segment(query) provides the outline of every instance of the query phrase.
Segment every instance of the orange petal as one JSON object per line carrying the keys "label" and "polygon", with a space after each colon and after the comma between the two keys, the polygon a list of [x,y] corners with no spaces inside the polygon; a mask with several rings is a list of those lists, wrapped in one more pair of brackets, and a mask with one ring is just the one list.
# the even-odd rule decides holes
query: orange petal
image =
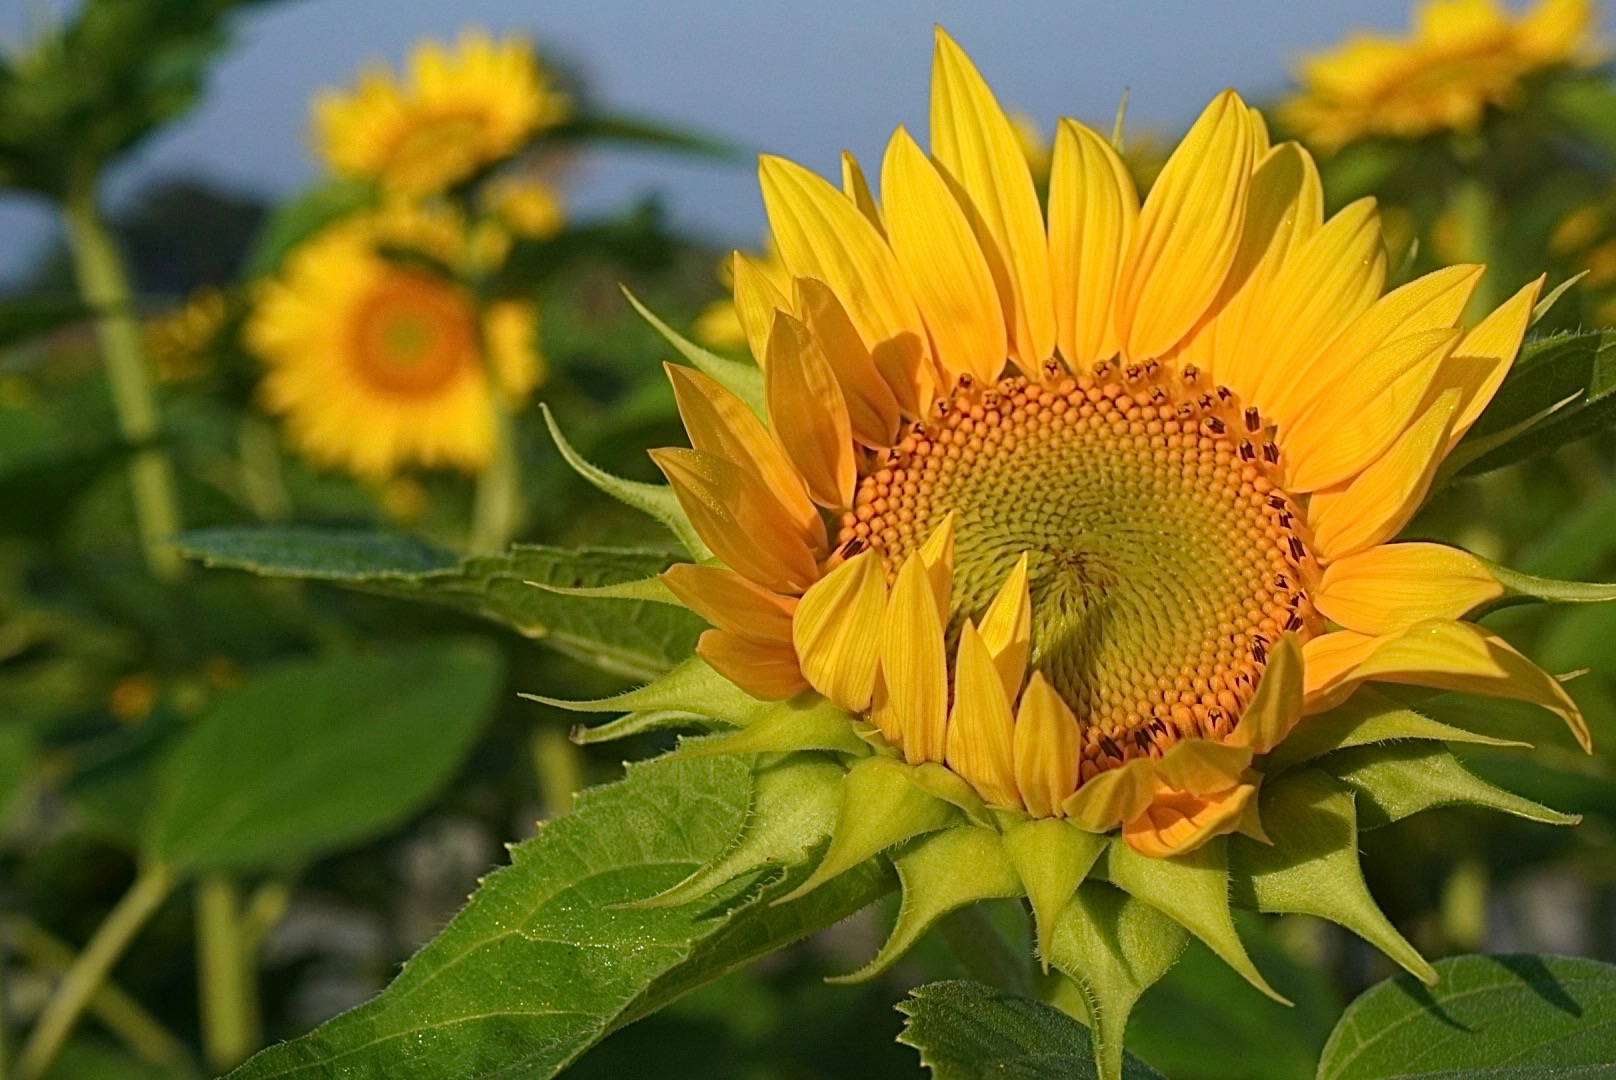
{"label": "orange petal", "polygon": [[1061,813],[1063,806],[1079,787],[1079,732],[1075,715],[1039,672],[1034,672],[1022,697],[1014,729],[1013,760],[1017,788],[1028,811],[1036,816],[1053,816]]}
{"label": "orange petal", "polygon": [[671,567],[659,576],[680,602],[718,628],[730,634],[759,642],[778,643],[792,641],[793,612],[799,602],[795,598],[778,595],[755,584],[728,568],[681,563]]}
{"label": "orange petal", "polygon": [[1019,808],[1023,805],[1017,789],[1013,750],[1014,725],[1009,702],[992,657],[972,623],[967,619],[962,628],[956,659],[954,704],[949,721],[946,744],[948,767],[968,781],[990,805]]}
{"label": "orange petal", "polygon": [[909,279],[949,385],[963,372],[989,383],[997,379],[1004,366],[1007,348],[1005,322],[988,263],[965,215],[934,165],[901,126],[890,140],[882,166],[881,184],[885,200],[889,241]]}
{"label": "orange petal", "polygon": [[811,501],[802,478],[756,415],[736,396],[703,372],[677,365],[665,364],[682,420],[695,449],[753,469],[786,510],[805,542],[817,547],[825,543],[824,525],[818,510]]}
{"label": "orange petal", "polygon": [[1176,790],[1198,796],[1225,790],[1238,782],[1251,763],[1254,751],[1251,747],[1200,738],[1186,738],[1175,743],[1155,764],[1156,774],[1162,783]]}
{"label": "orange petal", "polygon": [[1346,628],[1366,634],[1388,634],[1431,618],[1457,619],[1484,602],[1502,595],[1505,590],[1479,558],[1459,549],[1436,543],[1401,543],[1376,546],[1330,563],[1312,597],[1315,607],[1328,618]]}
{"label": "orange petal", "polygon": [[863,713],[870,705],[879,657],[882,623],[886,605],[886,589],[881,564],[873,551],[865,551],[840,564],[806,591],[796,609],[791,634],[804,676],[822,695],[851,712]]}
{"label": "orange petal", "polygon": [[1122,835],[1125,842],[1141,854],[1153,857],[1168,857],[1186,854],[1197,849],[1214,837],[1235,831],[1257,789],[1253,784],[1239,784],[1222,792],[1200,797],[1166,788],[1159,792],[1141,814],[1123,825]]}
{"label": "orange petal", "polygon": [[753,696],[765,700],[787,700],[809,689],[798,667],[796,657],[789,644],[762,643],[731,634],[721,629],[710,629],[701,635],[696,648],[697,655],[723,676]]}
{"label": "orange petal", "polygon": [[955,185],[995,281],[1001,308],[1008,322],[1010,351],[1024,369],[1035,370],[1053,354],[1056,334],[1050,282],[1049,259],[1042,212],[1024,150],[1009,119],[964,51],[941,28],[937,29],[931,85],[930,134],[934,158]]}
{"label": "orange petal", "polygon": [[667,477],[680,504],[703,541],[725,564],[762,586],[800,594],[818,578],[815,552],[802,538],[785,509],[756,474],[727,460],[701,451],[672,448],[651,451],[652,458]]}
{"label": "orange petal", "polygon": [[835,511],[849,507],[857,477],[849,413],[839,385],[823,350],[803,323],[787,312],[776,312],[768,343],[768,360],[765,366],[765,396],[771,429],[805,483],[812,500]]}
{"label": "orange petal", "polygon": [[1138,194],[1126,164],[1106,140],[1076,121],[1062,119],[1058,122],[1051,169],[1049,197],[1050,270],[1060,352],[1068,364],[1082,369],[1119,351],[1112,315],[1121,263],[1131,249],[1139,212]]}

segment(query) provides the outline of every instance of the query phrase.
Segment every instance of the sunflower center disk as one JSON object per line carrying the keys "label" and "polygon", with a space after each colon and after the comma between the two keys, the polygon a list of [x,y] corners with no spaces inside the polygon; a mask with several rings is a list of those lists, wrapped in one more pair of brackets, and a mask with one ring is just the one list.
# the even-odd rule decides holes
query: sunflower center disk
{"label": "sunflower center disk", "polygon": [[1033,616],[1031,662],[1071,706],[1083,731],[1083,778],[1141,755],[1157,756],[1180,738],[1226,736],[1250,699],[1273,643],[1286,631],[1306,635],[1315,618],[1304,587],[1314,573],[1293,501],[1269,478],[1279,454],[1261,417],[1195,373],[1099,366],[1094,375],[1043,386],[1016,377],[987,388],[965,381],[860,482],[853,512],[843,518],[840,543],[858,539],[880,552],[889,578],[953,511],[956,529],[950,639],[966,617],[979,619],[1022,554],[1027,553]]}
{"label": "sunflower center disk", "polygon": [[457,288],[414,270],[390,269],[369,295],[361,300],[354,326],[353,356],[360,375],[377,391],[400,398],[430,397],[477,360],[475,316],[469,302]]}

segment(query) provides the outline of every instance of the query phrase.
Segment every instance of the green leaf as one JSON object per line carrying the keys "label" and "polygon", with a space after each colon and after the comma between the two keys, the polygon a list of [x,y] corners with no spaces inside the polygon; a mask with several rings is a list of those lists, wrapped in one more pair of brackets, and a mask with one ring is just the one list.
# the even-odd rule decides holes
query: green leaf
{"label": "green leaf", "polygon": [[777,885],[760,895],[744,877],[696,903],[672,908],[624,907],[664,891],[722,855],[740,834],[752,804],[751,781],[746,765],[731,758],[633,764],[623,782],[583,792],[574,814],[544,823],[535,837],[512,848],[512,865],[494,872],[439,937],[422,949],[379,997],[299,1039],[264,1051],[230,1076],[234,1079],[384,1077],[394,1080],[436,1080],[450,1076],[552,1077],[607,1034],[775,948],[840,920],[891,889],[891,875],[872,862],[802,900],[774,907],[766,901]]}
{"label": "green leaf", "polygon": [[1490,405],[1454,452],[1460,457],[1476,454],[1459,469],[1460,475],[1476,475],[1543,453],[1616,423],[1616,331],[1603,330],[1557,335],[1527,343]]}
{"label": "green leaf", "polygon": [[0,727],[0,827],[4,826],[8,810],[27,783],[31,769],[34,750],[34,733],[21,723],[11,723]]}
{"label": "green leaf", "polygon": [[502,674],[500,656],[482,641],[446,639],[375,658],[339,658],[292,665],[260,677],[218,700],[176,746],[145,826],[145,846],[152,857],[184,869],[259,869],[312,857],[381,834],[429,800],[458,767],[487,721]]}
{"label": "green leaf", "polygon": [[[921,1061],[937,1080],[1081,1080],[1100,1076],[1090,1049],[1089,1033],[1084,1026],[1048,1004],[974,982],[959,980],[920,985],[898,1008],[908,1019],[900,1041],[919,1050]],[[1124,1059],[1121,1075],[1126,1080],[1160,1080],[1160,1074],[1131,1057]]]}
{"label": "green leaf", "polygon": [[209,566],[239,569],[270,577],[288,577],[325,581],[371,593],[441,604],[491,620],[603,670],[632,679],[653,679],[690,655],[705,623],[684,608],[650,601],[566,596],[538,587],[534,583],[571,588],[640,580],[666,568],[671,559],[666,553],[608,548],[573,550],[539,546],[516,546],[506,555],[470,558],[459,562],[451,555],[407,536],[298,527],[227,527],[187,532],[178,539],[182,551]]}
{"label": "green leaf", "polygon": [[675,151],[730,162],[742,162],[746,156],[733,144],[700,133],[674,127],[658,121],[624,115],[591,113],[572,117],[544,131],[540,139],[541,143],[558,142],[617,143]]}
{"label": "green leaf", "polygon": [[1361,687],[1341,705],[1324,713],[1309,717],[1264,759],[1264,772],[1270,777],[1337,750],[1398,740],[1417,739],[1513,747],[1527,744],[1492,737],[1440,722],[1402,705],[1378,691]]}
{"label": "green leaf", "polygon": [[1374,829],[1431,808],[1456,805],[1481,806],[1547,824],[1572,825],[1579,820],[1497,787],[1470,773],[1441,743],[1414,742],[1347,749],[1319,759],[1318,766],[1358,792],[1357,808],[1360,827]]}
{"label": "green leaf", "polygon": [[1441,983],[1429,990],[1408,976],[1400,976],[1371,988],[1350,1005],[1324,1049],[1317,1080],[1387,1080],[1407,1078],[1434,1080],[1532,1080],[1543,1077],[1592,1079],[1616,1073],[1616,966],[1584,959],[1518,954],[1497,956],[1463,956],[1437,962]]}
{"label": "green leaf", "polygon": [[349,178],[330,180],[281,205],[266,221],[245,260],[244,273],[249,279],[276,274],[287,255],[295,248],[326,227],[373,204],[377,193],[370,182]]}

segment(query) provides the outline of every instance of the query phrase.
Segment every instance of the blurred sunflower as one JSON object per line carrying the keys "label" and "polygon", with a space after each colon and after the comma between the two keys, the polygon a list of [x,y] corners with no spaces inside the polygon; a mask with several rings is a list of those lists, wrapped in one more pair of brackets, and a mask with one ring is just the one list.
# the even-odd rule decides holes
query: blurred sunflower
{"label": "blurred sunflower", "polygon": [[229,316],[229,304],[224,293],[215,287],[203,287],[192,293],[178,309],[146,319],[141,326],[146,351],[160,380],[169,382],[189,380],[204,374],[212,364],[212,355]]}
{"label": "blurred sunflower", "polygon": [[1414,138],[1440,131],[1473,132],[1488,106],[1509,106],[1518,98],[1523,80],[1542,70],[1587,59],[1593,46],[1590,34],[1594,12],[1591,0],[1540,0],[1536,7],[1515,17],[1493,0],[1428,0],[1416,11],[1412,35],[1406,39],[1374,34],[1356,34],[1336,49],[1305,58],[1299,72],[1301,91],[1281,108],[1281,118],[1311,144],[1329,152],[1366,137]]}
{"label": "blurred sunflower", "polygon": [[1305,716],[1339,705],[1370,679],[1533,700],[1563,715],[1586,742],[1586,727],[1559,683],[1462,614],[1504,590],[1480,560],[1442,544],[1388,544],[1419,507],[1439,463],[1481,413],[1515,357],[1541,283],[1531,283],[1470,331],[1456,325],[1483,268],[1449,267],[1382,296],[1386,263],[1374,201],[1359,200],[1326,221],[1315,164],[1295,143],[1270,146],[1262,120],[1231,91],[1215,99],[1173,154],[1142,207],[1120,156],[1094,131],[1063,119],[1055,143],[1047,226],[1015,131],[962,51],[940,36],[934,77],[931,156],[900,128],[883,159],[881,215],[796,164],[765,156],[759,172],[786,287],[744,255],[735,259],[736,312],[763,373],[768,428],[715,379],[678,366],[669,370],[693,448],[654,451],[692,525],[719,563],[677,566],[664,577],[677,598],[712,622],[698,654],[754,696],[782,700],[811,689],[872,726],[869,737],[912,766],[945,765],[990,806],[1112,830],[1145,855],[1179,855],[1252,821],[1261,763]]}
{"label": "blurred sunflower", "polygon": [[376,180],[391,194],[417,196],[442,191],[486,166],[514,154],[534,133],[563,119],[570,109],[568,98],[549,84],[528,42],[517,37],[495,41],[483,32],[467,31],[452,50],[429,40],[418,45],[411,59],[407,80],[400,80],[384,67],[363,72],[354,90],[325,92],[314,101],[317,151],[330,167],[339,173]]}
{"label": "blurred sunflower", "polygon": [[537,312],[530,303],[503,299],[481,310],[471,293],[448,274],[477,257],[460,217],[448,211],[394,206],[335,224],[292,252],[278,277],[265,284],[245,328],[245,342],[268,366],[260,392],[266,408],[285,417],[292,440],[314,460],[365,475],[384,476],[405,465],[450,466],[474,472],[487,464],[494,449],[496,393],[518,404],[541,379],[543,368],[536,346]]}

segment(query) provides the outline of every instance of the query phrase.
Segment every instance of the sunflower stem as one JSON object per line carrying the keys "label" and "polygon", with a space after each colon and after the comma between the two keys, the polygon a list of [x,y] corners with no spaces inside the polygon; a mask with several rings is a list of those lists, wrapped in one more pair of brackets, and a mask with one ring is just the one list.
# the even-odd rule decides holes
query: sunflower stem
{"label": "sunflower stem", "polygon": [[501,554],[522,526],[523,506],[519,456],[515,447],[514,419],[506,405],[496,398],[491,404],[495,428],[493,451],[489,461],[477,477],[469,551],[475,555]]}
{"label": "sunflower stem", "polygon": [[1483,276],[1469,302],[1465,314],[1465,323],[1473,324],[1497,307],[1503,298],[1501,277],[1495,266],[1497,242],[1495,222],[1496,204],[1492,194],[1485,184],[1468,177],[1455,188],[1449,207],[1455,221],[1461,250],[1457,253],[1462,261],[1468,261],[1495,268],[1494,272]]}
{"label": "sunflower stem", "polygon": [[93,182],[80,185],[64,201],[63,212],[81,294],[94,313],[121,438],[134,451],[129,466],[136,521],[147,565],[155,578],[168,583],[181,578],[186,565],[171,540],[181,529],[172,465],[159,444],[161,425],[154,385],[144,355],[143,340],[132,309],[132,296],[125,267],[99,214]]}
{"label": "sunflower stem", "polygon": [[167,866],[153,861],[140,868],[132,885],[108,914],[65,974],[37,1020],[16,1062],[19,1080],[36,1080],[45,1074],[61,1050],[83,1012],[133,939],[165,900],[176,883],[176,876]]}
{"label": "sunflower stem", "polygon": [[209,1068],[221,1074],[245,1060],[262,1041],[254,958],[256,944],[246,932],[237,884],[227,875],[214,874],[199,881],[196,906],[199,996],[204,1053]]}
{"label": "sunflower stem", "polygon": [[530,738],[530,746],[535,774],[540,787],[540,795],[547,819],[562,816],[572,811],[575,793],[583,787],[582,749],[571,741],[565,728],[555,722],[543,722],[535,727]]}
{"label": "sunflower stem", "polygon": [[956,955],[967,976],[979,982],[1024,996],[1031,995],[1031,967],[1027,948],[1016,950],[978,905],[971,905],[952,912],[939,921],[938,930],[945,942]]}

